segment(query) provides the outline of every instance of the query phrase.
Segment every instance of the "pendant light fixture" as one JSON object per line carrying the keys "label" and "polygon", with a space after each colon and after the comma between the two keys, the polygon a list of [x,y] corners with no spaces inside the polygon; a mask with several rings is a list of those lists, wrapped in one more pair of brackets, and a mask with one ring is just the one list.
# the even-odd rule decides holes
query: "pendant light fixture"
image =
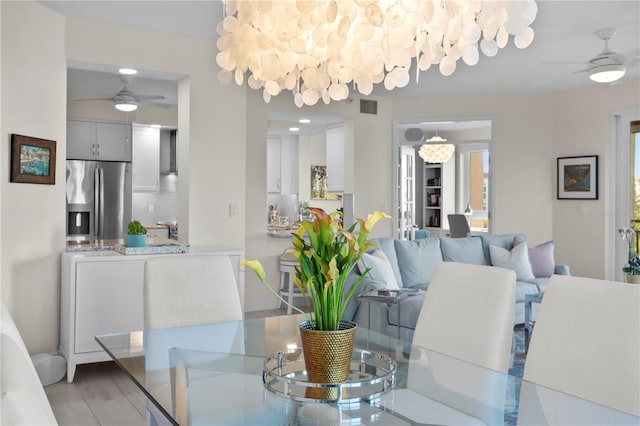
{"label": "pendant light fixture", "polygon": [[436,128],[436,134],[430,138],[425,140],[426,144],[421,145],[418,154],[426,163],[444,163],[450,159],[455,151],[455,145],[442,143],[448,140],[439,136]]}
{"label": "pendant light fixture", "polygon": [[535,37],[531,26],[537,14],[536,0],[501,1],[487,0],[387,0],[370,1],[348,0],[296,0],[251,1],[223,0],[225,17],[217,26],[219,52],[215,59],[221,70],[218,75],[219,82],[228,83],[233,80],[240,86],[246,80],[249,87],[262,91],[266,102],[284,90],[291,91],[297,106],[314,105],[321,99],[326,103],[348,99],[350,85],[363,95],[371,94],[375,83],[383,83],[387,91],[409,84],[412,61],[416,63],[416,81],[420,71],[425,71],[436,64],[445,77],[454,73],[459,58],[472,67],[479,61],[480,51],[491,58],[508,44],[511,35],[516,46],[521,49],[528,47]]}

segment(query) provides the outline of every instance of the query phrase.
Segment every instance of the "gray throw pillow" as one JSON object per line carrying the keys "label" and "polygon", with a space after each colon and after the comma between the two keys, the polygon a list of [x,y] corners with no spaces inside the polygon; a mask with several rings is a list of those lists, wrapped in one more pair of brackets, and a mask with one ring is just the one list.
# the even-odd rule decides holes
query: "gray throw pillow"
{"label": "gray throw pillow", "polygon": [[481,238],[486,261],[489,266],[493,263],[491,262],[490,247],[491,245],[503,248],[503,249],[510,250],[513,248],[513,241],[516,237],[525,242],[527,239],[526,235],[521,233],[510,233],[508,234],[481,234],[480,238]]}
{"label": "gray throw pillow", "polygon": [[476,237],[469,237],[467,238],[441,238],[440,243],[442,251],[443,260],[447,261],[483,265],[488,265],[484,255],[481,239]]}
{"label": "gray throw pillow", "polygon": [[408,288],[424,285],[429,283],[435,264],[444,260],[440,248],[440,240],[437,238],[429,238],[411,241],[395,240],[396,249],[398,264],[402,277],[403,287]]}

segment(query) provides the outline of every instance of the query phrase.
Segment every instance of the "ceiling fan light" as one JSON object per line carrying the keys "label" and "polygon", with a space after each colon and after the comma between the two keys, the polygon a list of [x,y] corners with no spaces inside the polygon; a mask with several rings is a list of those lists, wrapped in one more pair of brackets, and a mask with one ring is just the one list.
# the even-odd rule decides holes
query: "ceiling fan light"
{"label": "ceiling fan light", "polygon": [[610,83],[615,81],[623,77],[626,71],[626,67],[621,64],[617,65],[609,65],[599,66],[591,70],[589,77],[591,80],[600,83]]}
{"label": "ceiling fan light", "polygon": [[117,71],[121,74],[126,75],[133,75],[137,74],[137,70],[132,68],[121,68]]}
{"label": "ceiling fan light", "polygon": [[114,105],[115,105],[115,108],[119,110],[124,112],[128,112],[135,111],[138,107],[137,102],[128,100],[122,100],[120,101],[116,101]]}

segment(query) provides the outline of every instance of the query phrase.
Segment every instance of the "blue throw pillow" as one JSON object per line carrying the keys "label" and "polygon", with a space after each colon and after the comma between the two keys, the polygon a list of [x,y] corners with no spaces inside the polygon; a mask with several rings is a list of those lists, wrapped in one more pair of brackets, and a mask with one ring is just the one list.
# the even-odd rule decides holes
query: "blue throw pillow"
{"label": "blue throw pillow", "polygon": [[443,261],[442,254],[440,248],[440,241],[437,237],[411,241],[395,240],[395,244],[398,264],[402,278],[403,287],[408,288],[419,286],[423,286],[429,283],[434,268],[437,263]]}
{"label": "blue throw pillow", "polygon": [[442,250],[443,261],[459,262],[469,264],[488,265],[484,253],[481,239],[476,237],[469,237],[465,238],[441,238],[440,243]]}
{"label": "blue throw pillow", "polygon": [[[403,283],[402,278],[400,271],[398,267],[398,263],[394,241],[396,241],[392,238],[377,238],[369,240],[369,242],[376,244],[378,248],[382,250],[386,256],[390,264],[396,279],[397,283],[399,287],[404,287]],[[372,248],[371,252],[375,251]]]}

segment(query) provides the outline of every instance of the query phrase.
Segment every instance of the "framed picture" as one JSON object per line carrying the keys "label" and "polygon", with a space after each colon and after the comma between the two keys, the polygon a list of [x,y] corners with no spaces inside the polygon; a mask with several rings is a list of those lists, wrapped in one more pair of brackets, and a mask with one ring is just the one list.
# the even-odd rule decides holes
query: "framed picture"
{"label": "framed picture", "polygon": [[561,157],[557,159],[557,199],[589,199],[594,200],[598,199],[598,156],[581,156],[579,157]]}
{"label": "framed picture", "polygon": [[11,134],[11,168],[10,181],[20,183],[55,184],[56,145],[55,141],[36,138],[14,134]]}

